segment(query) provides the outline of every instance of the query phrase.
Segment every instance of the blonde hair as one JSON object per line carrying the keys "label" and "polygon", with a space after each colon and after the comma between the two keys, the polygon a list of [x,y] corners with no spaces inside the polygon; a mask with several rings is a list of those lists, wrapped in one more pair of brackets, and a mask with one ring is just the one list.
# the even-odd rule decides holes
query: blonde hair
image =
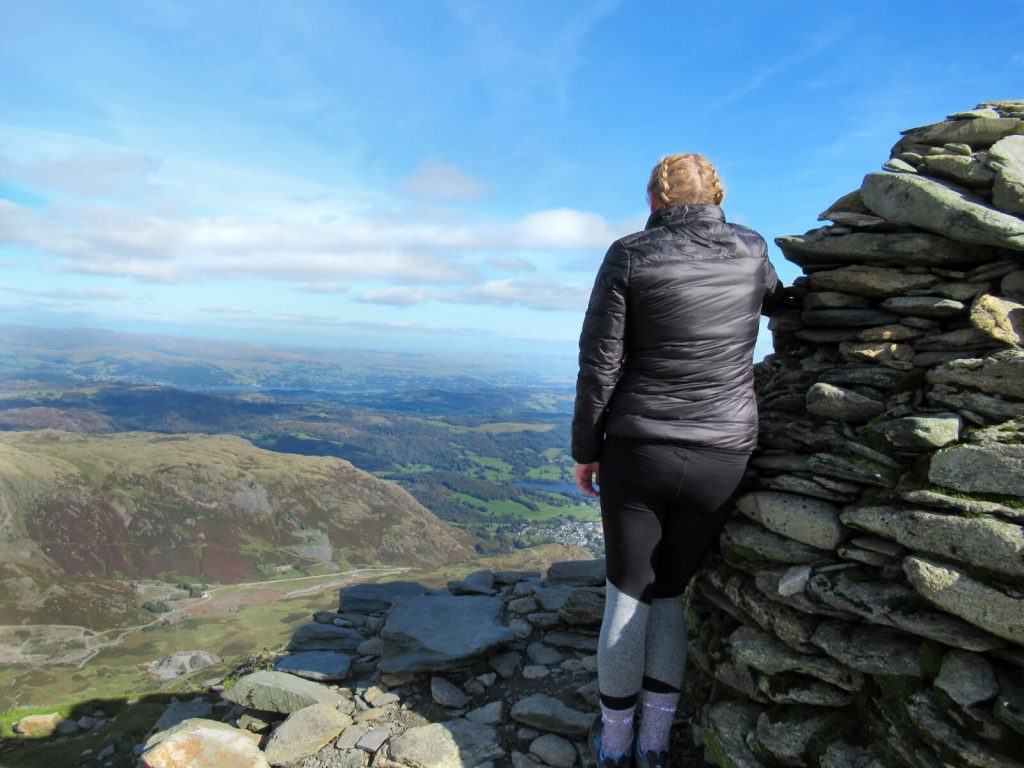
{"label": "blonde hair", "polygon": [[647,189],[658,203],[664,206],[691,204],[707,204],[720,205],[724,197],[724,190],[715,168],[704,155],[692,153],[679,153],[665,156],[652,168]]}

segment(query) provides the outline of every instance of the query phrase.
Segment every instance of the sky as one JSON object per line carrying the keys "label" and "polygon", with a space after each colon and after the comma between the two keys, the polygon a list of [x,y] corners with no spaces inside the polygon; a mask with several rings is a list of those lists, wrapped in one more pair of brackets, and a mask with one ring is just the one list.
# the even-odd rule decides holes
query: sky
{"label": "sky", "polygon": [[[700,151],[715,163],[726,186],[725,215],[772,238],[817,227],[816,215],[885,161],[901,130],[933,122],[985,100],[1024,98],[1024,0],[864,2],[510,2],[290,0],[286,2],[161,0],[0,1],[0,323],[121,330],[308,346],[490,355],[534,353],[574,365],[575,345],[595,271],[612,240],[644,227],[649,169],[666,153]],[[800,274],[771,244],[770,255],[786,283]]]}

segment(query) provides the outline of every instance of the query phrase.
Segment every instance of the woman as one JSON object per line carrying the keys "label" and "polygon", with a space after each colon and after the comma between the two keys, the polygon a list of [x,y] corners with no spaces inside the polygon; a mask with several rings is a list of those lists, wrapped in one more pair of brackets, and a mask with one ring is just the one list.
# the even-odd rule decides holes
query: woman
{"label": "woman", "polygon": [[[586,493],[600,497],[607,561],[606,605],[597,655],[601,711],[590,740],[599,766],[668,766],[669,734],[681,688],[686,656],[686,626],[681,597],[686,585],[727,518],[756,439],[757,419],[752,363],[759,318],[782,301],[783,289],[768,258],[765,240],[751,229],[725,222],[721,206],[723,190],[714,167],[700,154],[679,154],[663,157],[651,172],[648,188],[651,213],[644,231],[620,239],[611,245],[598,272],[582,329],[572,443],[577,485]],[[642,707],[635,751],[633,721],[642,690]]]}

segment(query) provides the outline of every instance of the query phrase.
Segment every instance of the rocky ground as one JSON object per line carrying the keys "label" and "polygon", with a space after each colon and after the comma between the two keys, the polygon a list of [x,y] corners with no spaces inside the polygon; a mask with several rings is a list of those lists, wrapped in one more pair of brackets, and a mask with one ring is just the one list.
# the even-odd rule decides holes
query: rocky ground
{"label": "rocky ground", "polygon": [[[543,579],[539,573],[478,571],[437,591],[412,582],[365,584],[342,589],[339,611],[320,611],[294,634],[286,655],[257,657],[237,678],[212,687],[219,700],[203,697],[171,705],[147,742],[139,745],[139,765],[148,768],[179,766],[186,757],[194,768],[285,766],[292,768],[361,768],[372,765],[411,768],[494,766],[567,768],[593,765],[585,738],[597,712],[596,643],[604,599],[604,563],[597,560],[554,564]],[[677,766],[704,768],[703,750],[695,745],[690,706],[684,700],[673,738]]]}

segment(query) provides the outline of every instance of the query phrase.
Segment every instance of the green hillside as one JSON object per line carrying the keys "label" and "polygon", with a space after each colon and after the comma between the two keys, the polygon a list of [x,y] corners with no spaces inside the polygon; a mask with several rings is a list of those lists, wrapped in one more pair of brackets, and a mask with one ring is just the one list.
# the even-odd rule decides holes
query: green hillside
{"label": "green hillside", "polygon": [[238,437],[136,432],[98,435],[42,430],[0,434],[0,624],[67,623],[93,628],[136,619],[141,595],[127,582],[150,579],[174,583],[233,583],[308,572],[327,572],[361,564],[419,566],[466,560],[474,555],[474,539],[437,519],[396,484],[373,477],[336,458],[293,455],[263,450]]}

